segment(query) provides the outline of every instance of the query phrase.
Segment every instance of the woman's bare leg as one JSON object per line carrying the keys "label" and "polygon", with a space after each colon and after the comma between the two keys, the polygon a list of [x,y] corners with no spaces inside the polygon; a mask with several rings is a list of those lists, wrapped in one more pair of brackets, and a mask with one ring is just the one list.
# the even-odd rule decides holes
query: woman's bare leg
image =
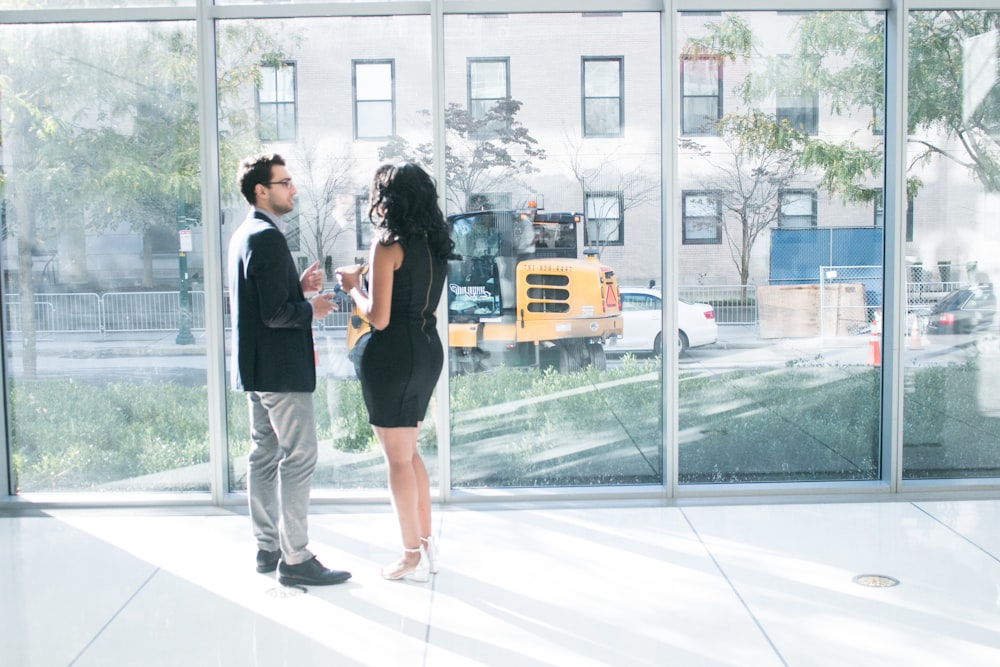
{"label": "woman's bare leg", "polygon": [[[413,465],[417,487],[417,498],[419,529],[420,538],[426,538],[432,536],[432,522],[430,496],[430,487],[429,476],[415,443],[413,451]],[[419,435],[420,424],[419,422],[416,429]]]}
{"label": "woman's bare leg", "polygon": [[388,471],[388,485],[399,524],[404,548],[419,548],[420,521],[418,497],[419,489],[414,460],[416,454],[417,428],[388,428],[374,427],[375,433],[382,445]]}
{"label": "woman's bare leg", "polygon": [[383,577],[394,579],[414,568],[420,561],[422,526],[420,497],[424,492],[429,493],[426,471],[417,453],[417,441],[418,429],[409,427],[393,428],[372,427],[382,446],[388,470],[388,483],[393,506],[399,523],[404,552],[400,560],[383,570]]}

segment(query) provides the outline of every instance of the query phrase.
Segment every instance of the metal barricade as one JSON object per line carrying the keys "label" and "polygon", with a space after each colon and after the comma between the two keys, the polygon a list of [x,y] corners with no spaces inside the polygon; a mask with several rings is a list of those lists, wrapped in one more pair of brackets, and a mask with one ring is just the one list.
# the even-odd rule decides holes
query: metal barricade
{"label": "metal barricade", "polygon": [[758,320],[757,308],[756,285],[688,285],[679,287],[679,295],[681,299],[692,302],[701,303],[707,303],[713,306],[717,325],[756,325]]}
{"label": "metal barricade", "polygon": [[104,331],[109,332],[166,331],[177,329],[179,325],[180,309],[179,292],[153,292],[107,293],[103,295]]}
{"label": "metal barricade", "polygon": [[[35,295],[34,324],[37,333],[134,333],[178,330],[181,324],[180,292],[175,291],[152,292],[110,292],[102,295],[94,293],[40,293]],[[4,321],[7,332],[18,333],[24,331],[19,296],[4,295]],[[192,330],[206,329],[205,291],[190,291],[189,296],[189,325]],[[335,311],[314,325],[321,329],[346,329],[350,315],[350,311]],[[227,331],[231,328],[228,292],[223,297],[224,311],[224,326]]]}
{"label": "metal barricade", "polygon": [[[101,297],[94,293],[37,293],[35,297],[35,331],[41,333],[64,333],[75,332],[84,333],[101,331]],[[10,332],[23,332],[23,327],[20,299],[15,295],[4,295],[6,329]]]}

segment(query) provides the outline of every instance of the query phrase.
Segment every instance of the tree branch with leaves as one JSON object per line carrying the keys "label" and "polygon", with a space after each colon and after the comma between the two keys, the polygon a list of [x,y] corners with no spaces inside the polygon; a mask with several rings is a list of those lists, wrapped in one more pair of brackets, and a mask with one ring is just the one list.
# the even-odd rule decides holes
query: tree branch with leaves
{"label": "tree branch with leaves", "polygon": [[[446,198],[451,210],[461,212],[466,210],[475,195],[511,189],[511,185],[523,176],[539,171],[534,162],[546,158],[544,149],[539,148],[537,141],[516,117],[522,106],[521,102],[508,98],[499,101],[481,116],[475,116],[458,103],[450,103],[445,110],[446,144],[445,148]],[[413,146],[404,138],[396,137],[379,148],[379,157],[383,160],[405,160],[419,163],[429,170],[433,167],[433,147],[429,142]],[[421,114],[429,118],[429,112],[425,110]]]}

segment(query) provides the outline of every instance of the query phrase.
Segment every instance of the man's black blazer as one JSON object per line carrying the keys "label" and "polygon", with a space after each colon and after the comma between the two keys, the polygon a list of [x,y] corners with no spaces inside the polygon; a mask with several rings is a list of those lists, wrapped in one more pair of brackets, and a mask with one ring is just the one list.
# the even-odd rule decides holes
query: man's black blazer
{"label": "man's black blazer", "polygon": [[253,209],[231,238],[228,250],[228,273],[232,335],[231,388],[235,390],[273,392],[313,392],[317,383],[312,332],[313,310],[303,293],[297,269],[284,235],[263,212]]}

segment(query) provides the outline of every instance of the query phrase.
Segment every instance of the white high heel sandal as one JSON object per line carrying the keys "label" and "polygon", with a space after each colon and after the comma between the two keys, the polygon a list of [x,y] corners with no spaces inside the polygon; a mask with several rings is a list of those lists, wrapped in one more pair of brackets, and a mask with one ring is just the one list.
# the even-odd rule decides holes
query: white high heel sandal
{"label": "white high heel sandal", "polygon": [[414,549],[404,548],[404,553],[419,553],[419,558],[416,564],[411,566],[405,564],[405,556],[394,563],[382,569],[381,572],[382,577],[388,580],[396,580],[405,579],[420,583],[428,582],[429,578],[429,559],[426,552],[422,546]]}
{"label": "white high heel sandal", "polygon": [[439,570],[438,565],[438,551],[436,542],[432,536],[420,538],[424,549],[428,559],[429,573],[432,574],[437,574]]}

